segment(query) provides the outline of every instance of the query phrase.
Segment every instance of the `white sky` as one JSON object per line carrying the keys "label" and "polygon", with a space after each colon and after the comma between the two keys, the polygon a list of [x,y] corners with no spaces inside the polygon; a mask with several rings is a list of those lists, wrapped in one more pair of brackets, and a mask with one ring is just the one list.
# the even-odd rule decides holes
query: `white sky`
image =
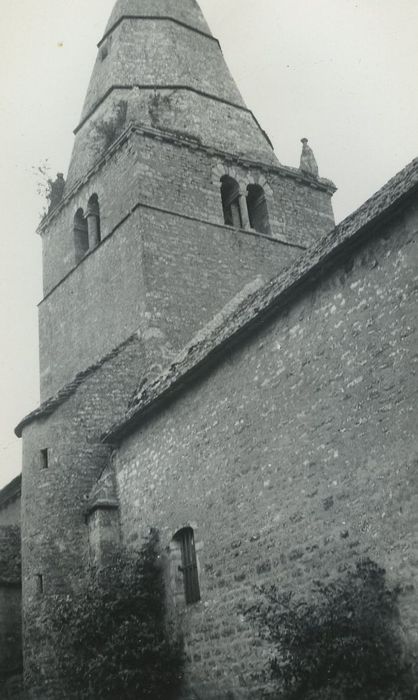
{"label": "white sky", "polygon": [[[302,137],[307,136],[318,160],[321,175],[333,179],[339,188],[333,202],[337,221],[347,215],[418,154],[418,48],[418,0],[204,0],[199,2],[214,33],[220,40],[227,61],[246,101],[272,140],[279,158],[285,164],[298,166]],[[73,140],[72,129],[77,125],[97,46],[113,6],[113,0],[0,0],[1,19],[0,32],[0,128],[1,140],[0,185],[2,214],[0,273],[0,327],[2,331],[0,374],[0,487],[20,471],[20,442],[12,434],[15,423],[38,404],[37,302],[41,299],[40,239],[34,234],[43,205],[36,193],[36,179],[31,169],[48,158],[53,174],[67,169]]]}

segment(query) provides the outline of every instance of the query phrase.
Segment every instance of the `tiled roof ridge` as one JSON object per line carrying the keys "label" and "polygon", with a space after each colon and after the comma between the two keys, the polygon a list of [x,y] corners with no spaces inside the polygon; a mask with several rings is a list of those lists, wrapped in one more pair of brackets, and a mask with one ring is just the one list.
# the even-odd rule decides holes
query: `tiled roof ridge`
{"label": "tiled roof ridge", "polygon": [[272,307],[288,300],[291,293],[326,263],[348,243],[359,236],[361,232],[388,214],[414,189],[418,189],[418,158],[416,158],[354,212],[345,219],[294,263],[266,284],[248,292],[248,286],[244,288],[245,295],[240,299],[236,297],[203,329],[192,339],[165,372],[152,382],[142,383],[139,391],[131,402],[124,419],[115,425],[101,437],[104,442],[117,442],[144,415],[150,411],[158,401],[170,396],[188,381],[201,366],[220,353],[224,346],[250,326],[264,318]]}

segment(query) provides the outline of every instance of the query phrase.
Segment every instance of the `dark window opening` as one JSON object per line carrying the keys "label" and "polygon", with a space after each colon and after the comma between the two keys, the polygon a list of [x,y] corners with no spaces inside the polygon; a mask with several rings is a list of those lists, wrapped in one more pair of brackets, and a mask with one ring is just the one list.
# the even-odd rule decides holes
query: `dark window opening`
{"label": "dark window opening", "polygon": [[84,256],[89,249],[89,241],[87,220],[84,215],[84,211],[80,208],[76,213],[74,219],[74,234],[75,256],[76,263],[78,263]]}
{"label": "dark window opening", "polygon": [[86,215],[88,231],[88,244],[90,249],[94,248],[101,242],[100,208],[97,194],[93,194],[90,198],[88,203]]}
{"label": "dark window opening", "polygon": [[41,595],[44,593],[44,579],[42,574],[37,574],[36,577],[36,585],[37,593]]}
{"label": "dark window opening", "polygon": [[267,235],[271,235],[271,231],[265,194],[263,188],[259,185],[248,185],[247,203],[250,225],[256,231]]}
{"label": "dark window opening", "polygon": [[198,570],[193,531],[192,527],[186,527],[178,532],[174,538],[180,546],[182,563],[179,568],[183,575],[185,598],[186,604],[192,604],[200,601],[200,592]]}
{"label": "dark window opening", "polygon": [[243,224],[241,214],[239,200],[240,193],[238,184],[234,179],[229,176],[225,176],[221,178],[221,192],[224,220],[225,224],[237,228],[242,228]]}
{"label": "dark window opening", "polygon": [[41,464],[41,468],[44,469],[48,469],[49,465],[48,454],[48,449],[42,449],[40,452]]}

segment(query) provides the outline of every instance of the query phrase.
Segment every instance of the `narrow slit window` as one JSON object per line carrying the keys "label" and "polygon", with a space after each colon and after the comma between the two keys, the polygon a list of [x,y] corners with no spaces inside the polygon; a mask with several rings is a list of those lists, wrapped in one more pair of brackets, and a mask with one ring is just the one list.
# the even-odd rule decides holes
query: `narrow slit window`
{"label": "narrow slit window", "polygon": [[42,574],[37,574],[36,579],[36,589],[38,594],[41,595],[44,593],[44,578]]}
{"label": "narrow slit window", "polygon": [[183,576],[185,600],[186,604],[192,604],[200,601],[200,591],[198,569],[194,538],[194,533],[192,527],[186,527],[179,531],[175,538],[180,547],[181,553],[181,565],[179,568]]}
{"label": "narrow slit window", "polygon": [[49,460],[48,449],[41,449],[40,453],[41,469],[48,469],[49,467]]}

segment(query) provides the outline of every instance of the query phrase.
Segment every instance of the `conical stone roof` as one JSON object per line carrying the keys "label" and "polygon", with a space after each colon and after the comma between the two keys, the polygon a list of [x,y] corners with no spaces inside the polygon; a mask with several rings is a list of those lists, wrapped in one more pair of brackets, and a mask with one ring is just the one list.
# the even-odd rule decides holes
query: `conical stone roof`
{"label": "conical stone roof", "polygon": [[182,134],[198,140],[205,146],[271,164],[277,164],[270,142],[245,104],[226,64],[218,41],[212,36],[197,2],[193,0],[117,0],[106,31],[98,45],[99,49],[78,127],[66,187],[66,192],[94,166],[96,140],[102,124],[116,123],[120,134],[124,125],[133,124]]}
{"label": "conical stone roof", "polygon": [[86,118],[108,91],[119,87],[128,88],[186,88],[202,91],[216,98],[244,106],[242,99],[225,63],[218,43],[210,33],[202,14],[195,0],[119,0],[114,9],[105,34],[99,45],[99,52],[89,86],[82,114],[82,120]]}
{"label": "conical stone roof", "polygon": [[173,19],[191,26],[197,30],[210,34],[210,30],[198,5],[195,0],[118,0],[113,10],[106,28],[106,33],[110,31],[123,17],[165,17]]}

